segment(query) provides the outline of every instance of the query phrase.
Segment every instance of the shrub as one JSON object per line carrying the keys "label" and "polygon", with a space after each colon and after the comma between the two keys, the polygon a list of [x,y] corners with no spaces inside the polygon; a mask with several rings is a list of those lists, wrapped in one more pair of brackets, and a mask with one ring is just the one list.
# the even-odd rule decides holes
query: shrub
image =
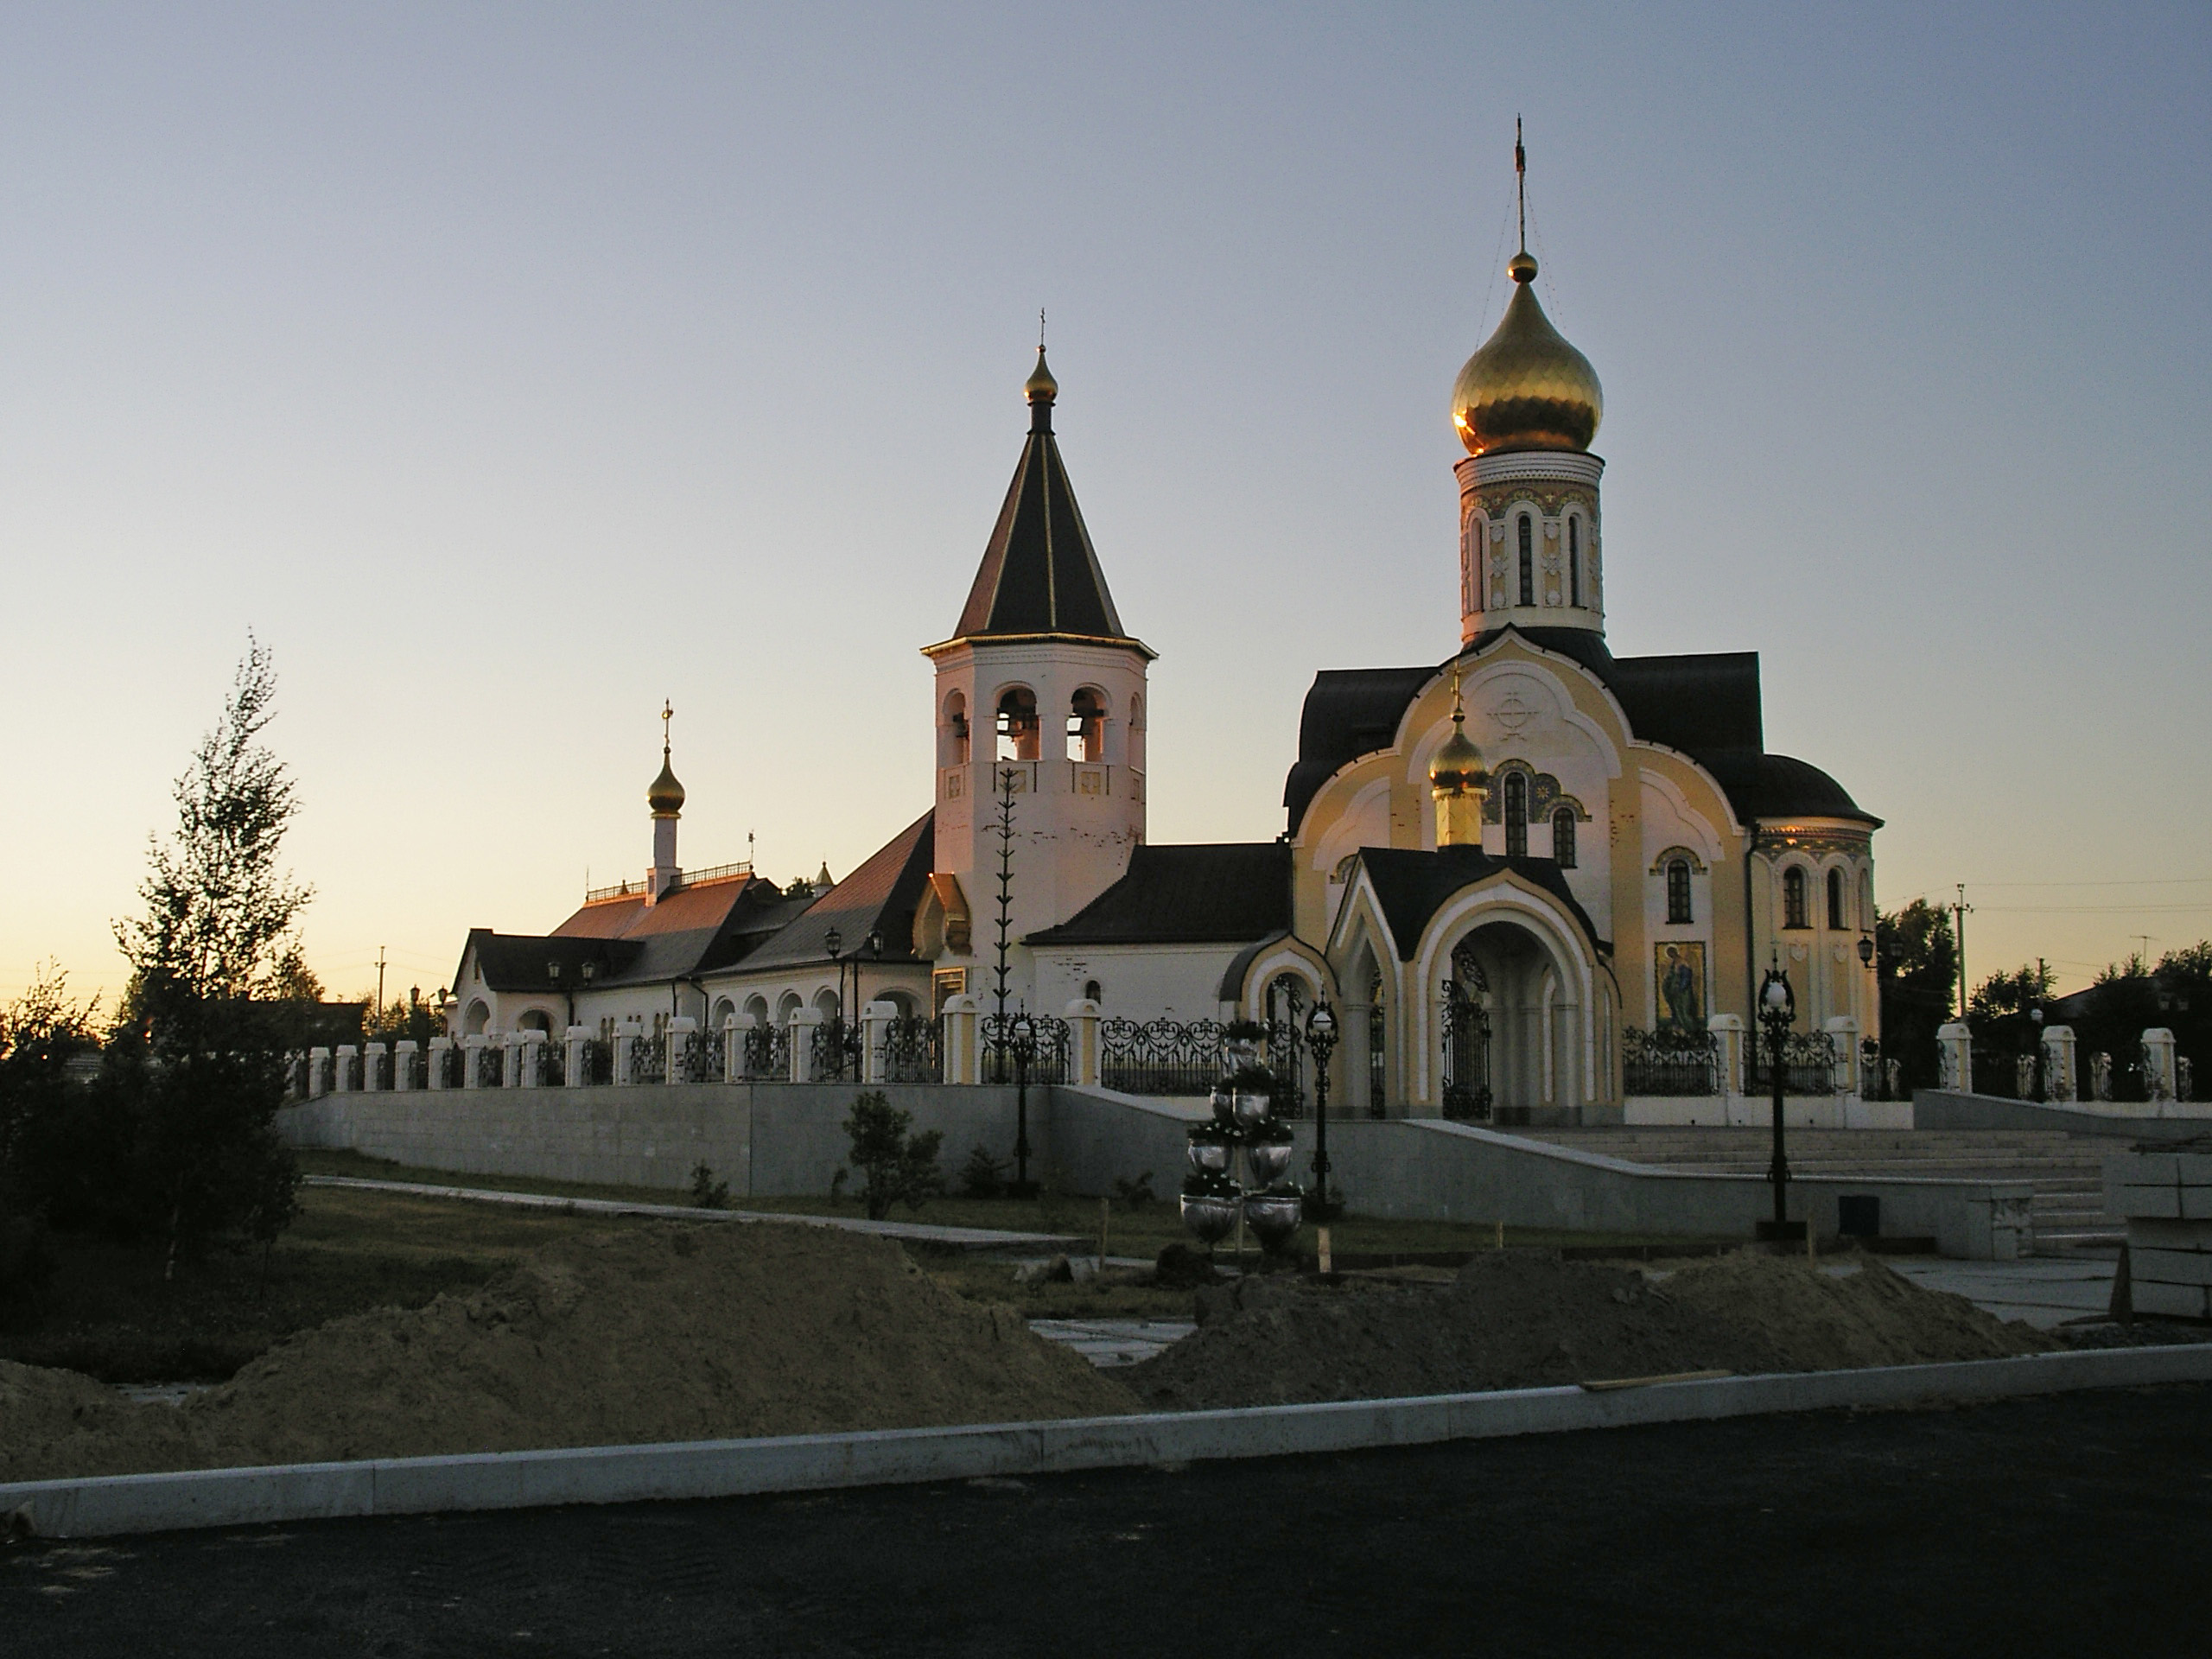
{"label": "shrub", "polygon": [[709,1210],[724,1210],[729,1208],[730,1191],[728,1181],[715,1182],[711,1167],[703,1160],[700,1160],[691,1173],[690,1195],[694,1207]]}
{"label": "shrub", "polygon": [[984,1147],[978,1145],[972,1151],[959,1176],[962,1194],[969,1198],[988,1199],[1001,1197],[1006,1190],[1006,1174],[1010,1166],[1007,1161],[994,1159]]}
{"label": "shrub", "polygon": [[1133,1181],[1124,1178],[1116,1178],[1114,1183],[1116,1199],[1125,1211],[1134,1212],[1146,1209],[1156,1200],[1156,1195],[1152,1187],[1153,1171],[1145,1171]]}
{"label": "shrub", "polygon": [[944,1181],[937,1165],[943,1138],[941,1130],[910,1136],[911,1113],[893,1109],[882,1091],[868,1091],[858,1096],[845,1124],[851,1147],[851,1163],[862,1173],[861,1201],[868,1219],[883,1220],[894,1203],[902,1201],[918,1211],[931,1195],[942,1192]]}

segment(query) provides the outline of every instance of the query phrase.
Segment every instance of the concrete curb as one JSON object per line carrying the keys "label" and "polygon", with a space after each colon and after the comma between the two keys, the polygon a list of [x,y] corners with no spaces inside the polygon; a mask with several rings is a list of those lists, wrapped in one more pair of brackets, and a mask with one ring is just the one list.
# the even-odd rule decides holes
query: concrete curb
{"label": "concrete curb", "polygon": [[2001,1360],[1703,1380],[1592,1392],[1572,1387],[1243,1409],[747,1440],[374,1460],[0,1484],[0,1514],[21,1513],[39,1536],[92,1536],[342,1517],[709,1497],[1330,1452],[1934,1400],[1969,1400],[2212,1380],[2212,1344],[2037,1355]]}

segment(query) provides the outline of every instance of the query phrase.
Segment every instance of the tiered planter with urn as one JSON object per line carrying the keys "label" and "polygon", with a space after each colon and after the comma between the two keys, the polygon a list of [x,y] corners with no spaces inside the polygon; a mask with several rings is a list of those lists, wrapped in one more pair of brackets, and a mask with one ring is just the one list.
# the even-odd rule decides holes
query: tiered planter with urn
{"label": "tiered planter with urn", "polygon": [[[1294,1136],[1288,1126],[1274,1116],[1274,1077],[1257,1059],[1265,1028],[1254,1034],[1233,1026],[1228,1030],[1224,1071],[1211,1094],[1213,1120],[1193,1126],[1189,1135],[1189,1166],[1179,1205],[1185,1226],[1210,1247],[1233,1232],[1240,1215],[1268,1254],[1284,1252],[1302,1223],[1304,1194],[1287,1176],[1294,1152]],[[1249,1182],[1236,1180],[1237,1152],[1241,1149]]]}

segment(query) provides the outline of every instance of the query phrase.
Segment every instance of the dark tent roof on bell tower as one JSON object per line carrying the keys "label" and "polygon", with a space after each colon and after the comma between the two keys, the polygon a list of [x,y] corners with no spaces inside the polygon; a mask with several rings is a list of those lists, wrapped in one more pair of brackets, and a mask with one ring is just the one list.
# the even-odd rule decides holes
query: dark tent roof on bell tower
{"label": "dark tent roof on bell tower", "polygon": [[1039,348],[1037,369],[1024,388],[1033,413],[1027,441],[953,638],[1060,635],[1135,644],[1122,627],[1087,532],[1052,432],[1051,416],[1058,389]]}

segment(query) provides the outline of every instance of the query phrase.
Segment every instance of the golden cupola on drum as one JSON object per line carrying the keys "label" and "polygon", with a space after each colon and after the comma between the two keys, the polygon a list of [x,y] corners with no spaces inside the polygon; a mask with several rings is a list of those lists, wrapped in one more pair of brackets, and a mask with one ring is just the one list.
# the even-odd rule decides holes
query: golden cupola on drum
{"label": "golden cupola on drum", "polygon": [[[1594,368],[1549,321],[1534,289],[1539,265],[1527,250],[1524,191],[1522,245],[1507,266],[1514,287],[1502,320],[1459,372],[1452,391],[1452,419],[1467,454],[1454,467],[1461,491],[1460,575],[1463,643],[1470,645],[1508,625],[1527,632],[1603,632],[1603,588],[1599,540],[1599,485],[1605,463],[1588,451],[1603,416],[1603,394]],[[1516,171],[1525,179],[1525,154],[1516,142]]]}
{"label": "golden cupola on drum", "polygon": [[1491,777],[1478,747],[1465,734],[1464,713],[1456,667],[1452,677],[1452,729],[1431,761],[1428,774],[1434,806],[1436,846],[1481,846],[1484,809]]}

